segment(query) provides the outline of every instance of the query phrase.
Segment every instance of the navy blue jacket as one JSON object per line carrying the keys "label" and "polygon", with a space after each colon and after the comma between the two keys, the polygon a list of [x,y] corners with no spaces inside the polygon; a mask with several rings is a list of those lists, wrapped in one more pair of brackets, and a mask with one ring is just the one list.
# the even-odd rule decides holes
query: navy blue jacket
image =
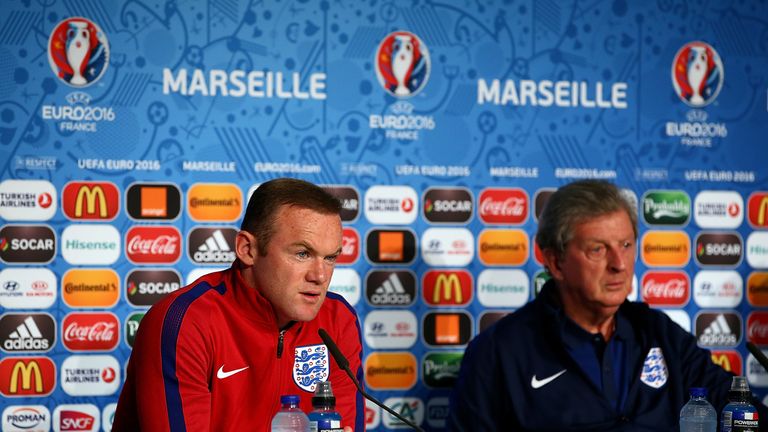
{"label": "navy blue jacket", "polygon": [[[633,347],[637,358],[629,359],[630,377],[626,401],[619,412],[575,362],[562,343],[560,329],[564,315],[560,307],[556,286],[550,280],[536,299],[514,313],[507,316],[477,336],[467,348],[456,385],[451,396],[451,407],[448,424],[451,431],[590,431],[600,430],[657,431],[678,430],[680,409],[689,399],[689,387],[707,387],[708,398],[719,414],[727,401],[727,395],[733,375],[713,363],[709,352],[698,347],[694,336],[684,330],[662,312],[651,309],[644,303],[625,302],[618,311],[630,321],[640,347]],[[765,407],[760,404],[761,430],[765,430],[768,420]]]}

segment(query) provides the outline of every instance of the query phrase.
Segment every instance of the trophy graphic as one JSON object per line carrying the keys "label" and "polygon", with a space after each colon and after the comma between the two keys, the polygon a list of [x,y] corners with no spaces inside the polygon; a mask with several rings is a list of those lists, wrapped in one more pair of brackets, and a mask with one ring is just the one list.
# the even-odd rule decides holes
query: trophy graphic
{"label": "trophy graphic", "polygon": [[406,86],[406,77],[411,69],[414,58],[413,46],[411,36],[407,35],[396,35],[393,47],[394,54],[392,58],[392,72],[397,82],[397,86],[394,93],[400,96],[408,96],[411,92]]}
{"label": "trophy graphic", "polygon": [[74,72],[70,82],[73,85],[81,86],[88,83],[82,74],[90,47],[90,33],[87,22],[74,20],[69,22],[69,28],[67,32],[66,53],[68,63]]}
{"label": "trophy graphic", "polygon": [[690,103],[695,106],[703,105],[706,102],[701,94],[702,89],[702,85],[707,76],[708,68],[708,56],[705,47],[691,47],[691,60],[687,72],[687,79],[692,88],[692,95],[690,99]]}

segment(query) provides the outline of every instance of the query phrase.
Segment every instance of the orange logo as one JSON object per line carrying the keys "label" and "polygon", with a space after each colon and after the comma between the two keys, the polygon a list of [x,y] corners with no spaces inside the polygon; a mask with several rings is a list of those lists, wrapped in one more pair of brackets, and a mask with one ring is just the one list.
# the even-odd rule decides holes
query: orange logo
{"label": "orange logo", "polygon": [[690,261],[690,239],[686,233],[682,231],[648,231],[643,237],[641,243],[641,257],[643,262],[650,267],[683,267]]}
{"label": "orange logo", "polygon": [[748,276],[747,283],[747,297],[748,301],[752,306],[761,307],[768,307],[768,272],[753,272]]}
{"label": "orange logo", "polygon": [[167,204],[167,187],[157,187],[143,185],[140,190],[140,213],[142,217],[157,218],[162,218],[167,217],[168,213]]}
{"label": "orange logo", "polygon": [[417,360],[413,354],[406,352],[377,352],[368,356],[365,362],[365,379],[368,387],[375,390],[407,390],[411,388],[415,385],[417,377]]}
{"label": "orange logo", "polygon": [[403,261],[404,237],[404,232],[379,232],[379,261]]}
{"label": "orange logo", "polygon": [[499,229],[497,230],[486,230],[481,233],[478,239],[478,257],[483,264],[490,265],[521,265],[525,263],[528,258],[529,252],[529,240],[527,235],[523,230],[515,229]]}
{"label": "orange logo", "polygon": [[724,350],[720,351],[714,350],[711,353],[712,362],[722,367],[726,371],[734,373],[736,375],[741,375],[742,371],[742,360],[738,352],[730,350]]}
{"label": "orange logo", "polygon": [[65,273],[62,280],[62,297],[64,301],[68,306],[78,308],[86,308],[93,307],[104,308],[114,306],[118,301],[120,290],[120,284],[118,274],[114,271],[110,269],[72,269]]}
{"label": "orange logo", "polygon": [[460,343],[460,328],[459,315],[451,314],[435,315],[435,339],[438,344],[456,344]]}
{"label": "orange logo", "polygon": [[44,396],[49,394],[53,391],[56,382],[55,373],[55,366],[51,359],[44,357],[8,357],[0,361],[0,393],[6,397],[27,396]]}
{"label": "orange logo", "polygon": [[187,194],[187,209],[189,214],[192,219],[199,222],[212,221],[233,222],[239,218],[243,208],[242,201],[242,195],[240,190],[235,184],[210,184],[198,183],[190,187]]}

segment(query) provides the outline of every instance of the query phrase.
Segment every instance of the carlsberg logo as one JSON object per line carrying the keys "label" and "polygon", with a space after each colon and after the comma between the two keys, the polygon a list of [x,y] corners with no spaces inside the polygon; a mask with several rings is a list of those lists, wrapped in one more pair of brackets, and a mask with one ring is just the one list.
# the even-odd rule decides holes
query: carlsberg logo
{"label": "carlsberg logo", "polygon": [[643,216],[646,222],[650,225],[683,225],[690,219],[690,198],[684,191],[653,191],[646,193],[642,200],[643,206]]}

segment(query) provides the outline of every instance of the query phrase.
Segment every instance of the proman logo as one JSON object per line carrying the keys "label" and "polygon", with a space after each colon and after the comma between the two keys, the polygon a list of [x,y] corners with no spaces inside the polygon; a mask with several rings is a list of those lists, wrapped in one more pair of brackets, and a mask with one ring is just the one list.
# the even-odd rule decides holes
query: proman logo
{"label": "proman logo", "polygon": [[46,396],[53,392],[56,382],[56,369],[52,360],[46,357],[6,357],[0,361],[0,394],[6,397],[27,397],[31,396],[35,397]]}
{"label": "proman logo", "polygon": [[62,195],[62,209],[66,217],[72,220],[82,220],[109,221],[114,219],[119,212],[120,206],[120,200],[118,188],[113,183],[107,182],[71,182],[65,185]]}
{"label": "proman logo", "polygon": [[711,350],[711,358],[713,363],[722,367],[725,371],[730,372],[738,376],[742,374],[742,358],[738,352],[731,350]]}
{"label": "proman logo", "polygon": [[482,231],[478,238],[478,256],[481,262],[486,265],[495,265],[518,266],[523,264],[527,261],[529,254],[529,240],[525,231],[518,229],[489,229]]}
{"label": "proman logo", "polygon": [[7,407],[3,410],[1,423],[3,432],[41,432],[50,430],[51,420],[51,414],[47,407],[40,405],[12,405]]}
{"label": "proman logo", "polygon": [[242,197],[242,193],[236,184],[213,184],[199,183],[191,186],[187,193],[187,209],[190,216],[193,220],[200,222],[214,221],[225,222],[235,222],[240,216],[243,210]]}
{"label": "proman logo", "polygon": [[682,231],[649,231],[642,237],[641,244],[641,257],[643,262],[650,267],[683,267],[690,261],[690,239],[686,233]]}
{"label": "proman logo", "polygon": [[760,191],[751,194],[748,200],[747,209],[748,207],[747,213],[749,224],[754,228],[768,228],[768,192]]}
{"label": "proman logo", "polygon": [[473,292],[473,280],[471,274],[465,270],[428,270],[423,277],[422,288],[423,296],[425,303],[431,306],[463,306],[471,303]]}
{"label": "proman logo", "polygon": [[646,192],[642,198],[642,212],[644,221],[649,225],[653,226],[660,225],[674,225],[681,226],[687,224],[690,218],[691,210],[691,203],[690,198],[686,192],[679,190],[657,190]]}
{"label": "proman logo", "polygon": [[365,380],[368,387],[375,390],[407,390],[412,388],[416,383],[418,366],[417,361],[414,355],[408,352],[375,352],[368,356],[365,361]]}

